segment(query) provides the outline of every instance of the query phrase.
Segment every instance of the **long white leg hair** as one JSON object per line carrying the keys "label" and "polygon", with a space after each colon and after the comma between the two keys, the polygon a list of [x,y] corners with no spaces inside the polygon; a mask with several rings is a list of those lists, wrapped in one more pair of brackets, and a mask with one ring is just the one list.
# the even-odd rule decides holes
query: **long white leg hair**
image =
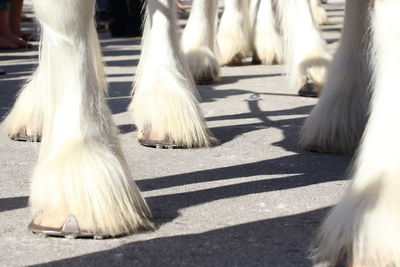
{"label": "long white leg hair", "polygon": [[99,76],[102,66],[96,31],[93,20],[95,0],[63,0],[53,1],[33,0],[36,15],[42,26],[42,43],[39,66],[40,80],[34,88],[41,98],[35,105],[41,105],[43,124],[43,136],[39,160],[34,172],[31,188],[30,203],[33,213],[34,223],[46,227],[62,226],[67,217],[74,216],[78,222],[80,228],[97,235],[117,235],[130,233],[145,229],[151,228],[150,213],[145,202],[130,175],[128,166],[122,154],[116,131],[102,91],[106,86],[103,77]]}
{"label": "long white leg hair", "polygon": [[289,79],[289,86],[292,91],[298,90],[301,95],[309,95],[318,94],[325,81],[326,71],[331,58],[326,49],[326,44],[322,37],[313,20],[308,0],[280,0],[276,2],[281,23],[281,27],[284,37],[285,42],[284,57],[287,64]]}
{"label": "long white leg hair", "polygon": [[320,2],[320,0],[310,0],[310,4],[313,16],[316,23],[320,25],[326,24],[328,23],[328,19],[326,11],[322,6]]}
{"label": "long white leg hair", "polygon": [[219,49],[218,58],[220,65],[241,65],[242,61],[245,57],[247,52],[251,51],[249,16],[249,0],[225,0],[225,4],[224,11],[221,18],[217,35],[218,51]]}
{"label": "long white leg hair", "polygon": [[351,154],[354,152],[358,145],[365,127],[369,102],[370,98],[368,88],[370,81],[371,73],[367,59],[369,55],[368,46],[370,37],[369,30],[368,1],[346,1],[346,9],[344,27],[340,45],[336,53],[333,61],[329,68],[326,84],[324,87],[318,103],[307,120],[301,132],[300,143],[303,148],[323,152],[327,152]]}
{"label": "long white leg hair", "polygon": [[181,41],[182,49],[185,55],[191,72],[196,83],[209,83],[218,80],[220,71],[218,62],[215,55],[216,43],[216,28],[218,5],[218,0],[194,0],[188,21],[183,33]]}
{"label": "long white leg hair", "polygon": [[253,54],[254,61],[260,60],[264,64],[281,64],[283,61],[283,44],[277,26],[274,13],[272,0],[251,0],[250,5],[250,23],[254,56]]}
{"label": "long white leg hair", "polygon": [[189,148],[194,147],[208,147],[216,142],[208,129],[198,104],[196,88],[187,63],[180,49],[177,30],[176,8],[174,0],[148,0],[147,15],[143,39],[143,49],[137,73],[136,84],[134,90],[134,98],[130,106],[133,113],[138,130],[144,136],[149,136],[158,140],[168,139],[180,146]]}
{"label": "long white leg hair", "polygon": [[[39,89],[46,85],[42,84],[46,79],[48,68],[45,61],[40,63],[30,79],[23,87],[20,91],[16,101],[12,109],[2,124],[2,130],[6,131],[10,137],[16,136],[21,130],[26,130],[26,134],[34,139],[41,135],[43,124],[43,114],[42,105],[37,104],[47,95],[43,95],[44,91]],[[93,68],[96,76],[99,81],[99,89],[106,92],[108,88],[104,73],[103,65],[101,60],[95,60]],[[90,52],[93,58],[100,58],[101,56],[100,47],[98,42],[92,42],[93,48]]]}
{"label": "long white leg hair", "polygon": [[400,20],[399,16],[400,4],[399,0],[384,0],[382,1],[374,1],[372,19],[374,66],[373,98],[371,104],[371,113],[357,160],[356,160],[352,183],[344,198],[334,209],[323,224],[314,253],[314,261],[319,262],[328,261],[331,267],[340,262],[346,266],[400,266],[400,197],[399,193],[400,185],[400,126],[397,122],[400,115],[400,85],[397,79],[400,68]]}
{"label": "long white leg hair", "polygon": [[41,88],[40,81],[44,78],[40,76],[46,75],[41,70],[39,65],[37,69],[34,73],[28,83],[23,86],[12,109],[5,119],[1,126],[2,131],[4,131],[12,138],[18,135],[19,133],[25,131],[26,136],[31,136],[33,141],[39,139],[43,123],[42,120],[42,115],[41,106],[36,103],[40,103],[40,91],[36,90],[37,88]]}

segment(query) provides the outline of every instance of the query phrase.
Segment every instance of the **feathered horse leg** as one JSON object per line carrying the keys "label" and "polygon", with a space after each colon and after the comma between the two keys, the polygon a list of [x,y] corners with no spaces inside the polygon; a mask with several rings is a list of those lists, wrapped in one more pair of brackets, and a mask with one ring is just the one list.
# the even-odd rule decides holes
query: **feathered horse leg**
{"label": "feathered horse leg", "polygon": [[215,56],[216,42],[215,38],[217,17],[218,4],[218,0],[194,0],[188,21],[183,33],[181,41],[183,51],[185,55],[191,72],[196,83],[210,83],[219,80],[219,64]]}
{"label": "feathered horse leg", "polygon": [[284,58],[287,63],[288,67],[289,85],[290,89],[294,91],[298,90],[301,96],[317,96],[325,81],[327,67],[332,57],[327,52],[325,43],[313,20],[308,0],[277,0],[276,2],[282,30],[284,37]]}
{"label": "feathered horse leg", "polygon": [[246,53],[251,51],[250,27],[249,22],[249,0],[225,0],[225,4],[224,11],[221,18],[217,34],[218,51],[218,60],[221,65],[241,65]]}
{"label": "feathered horse leg", "polygon": [[250,23],[253,52],[253,63],[257,63],[258,61],[264,64],[281,64],[283,61],[283,44],[277,28],[277,25],[274,13],[272,0],[251,0],[250,5]]}
{"label": "feathered horse leg", "polygon": [[400,126],[397,122],[400,115],[400,85],[397,80],[400,67],[400,18],[398,14],[400,7],[400,2],[396,0],[377,0],[372,2],[373,8],[372,16],[373,60],[373,95],[371,103],[371,113],[355,165],[352,184],[343,199],[334,209],[324,223],[316,243],[314,254],[315,262],[328,262],[330,266],[336,266],[340,263],[345,266],[357,267],[362,266],[400,266],[400,163]]}
{"label": "feathered horse leg", "polygon": [[[43,83],[46,79],[48,69],[43,62],[37,67],[37,68],[31,78],[23,87],[20,92],[12,109],[2,124],[2,127],[13,140],[24,141],[40,141],[43,127],[43,113],[42,106],[38,104],[44,96],[42,95],[42,91],[40,90],[44,85]],[[94,58],[101,57],[99,43],[93,44],[94,49],[90,52]],[[102,64],[94,66],[94,70],[97,76],[103,79],[104,73]],[[107,90],[106,82],[102,81],[101,87],[99,89],[103,91]]]}
{"label": "feathered horse leg", "polygon": [[318,103],[305,123],[301,132],[300,143],[303,148],[313,151],[352,154],[358,145],[365,127],[370,96],[368,89],[371,77],[371,73],[368,60],[369,54],[368,48],[370,36],[369,30],[368,1],[346,1],[346,9],[344,27],[340,45],[329,68],[326,84],[324,86]]}
{"label": "feathered horse leg", "polygon": [[143,40],[143,49],[137,73],[134,91],[134,98],[130,106],[134,116],[139,132],[139,141],[142,145],[159,147],[163,148],[178,147],[190,148],[195,147],[209,147],[216,141],[207,128],[198,103],[196,87],[191,76],[189,68],[182,53],[179,45],[177,29],[176,8],[174,0],[148,0],[147,16]]}
{"label": "feathered horse leg", "polygon": [[34,90],[40,95],[35,105],[39,105],[42,113],[43,135],[39,161],[35,169],[32,181],[30,199],[34,219],[28,228],[35,232],[45,234],[67,236],[114,236],[136,232],[143,229],[153,228],[149,219],[150,213],[144,200],[129,173],[129,169],[122,154],[116,130],[102,92],[106,87],[104,76],[100,76],[102,66],[96,31],[93,20],[95,0],[61,0],[55,1],[33,0],[34,10],[43,30],[39,67],[40,71],[40,87]]}

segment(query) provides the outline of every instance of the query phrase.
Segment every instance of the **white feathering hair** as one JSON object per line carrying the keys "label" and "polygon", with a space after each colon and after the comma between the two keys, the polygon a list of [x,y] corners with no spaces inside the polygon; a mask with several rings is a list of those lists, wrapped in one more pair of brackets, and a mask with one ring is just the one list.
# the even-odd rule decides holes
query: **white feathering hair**
{"label": "white feathering hair", "polygon": [[16,100],[10,112],[2,123],[1,126],[1,131],[6,133],[11,137],[17,135],[21,130],[25,129],[27,134],[35,139],[36,139],[41,132],[43,123],[42,120],[42,113],[41,106],[39,105],[41,97],[40,96],[40,82],[43,78],[38,78],[46,74],[41,71],[39,66],[28,82],[23,87],[20,91]]}
{"label": "white feathering hair", "polygon": [[326,44],[321,35],[314,22],[308,0],[276,0],[277,10],[281,24],[281,28],[284,38],[284,58],[287,64],[289,83],[289,88],[293,91],[297,91],[305,85],[309,80],[318,89],[324,84],[327,67],[332,57],[327,53]]}
{"label": "white feathering hair", "polygon": [[327,24],[328,22],[328,17],[326,11],[322,6],[320,2],[320,0],[309,0],[310,2],[311,9],[315,22],[319,25]]}
{"label": "white feathering hair", "polygon": [[219,64],[215,56],[216,42],[216,28],[218,5],[218,0],[193,0],[192,9],[181,39],[182,50],[185,55],[191,72],[196,83],[208,83],[218,81],[220,71]]}
{"label": "white feathering hair", "polygon": [[221,65],[241,65],[242,59],[245,59],[246,53],[251,51],[250,27],[249,22],[249,0],[225,0],[224,11],[220,20],[217,36],[218,51],[217,56],[218,60]]}
{"label": "white feathering hair", "polygon": [[253,57],[259,59],[264,64],[281,64],[283,61],[283,43],[278,30],[275,18],[272,0],[251,0],[250,5],[249,12],[252,44],[254,53]]}
{"label": "white feathering hair", "polygon": [[197,91],[188,66],[179,45],[177,29],[176,7],[173,0],[148,0],[147,15],[143,39],[143,47],[136,77],[136,83],[133,92],[134,96],[129,108],[132,112],[139,131],[156,134],[161,140],[168,138],[176,144],[187,148],[212,146],[217,142],[208,129],[197,100]]}
{"label": "white feathering hair", "polygon": [[151,229],[150,212],[130,174],[129,169],[122,153],[110,112],[104,98],[106,85],[94,21],[94,0],[61,0],[53,1],[33,0],[35,13],[42,26],[42,42],[39,66],[36,78],[40,80],[33,84],[35,92],[41,99],[33,105],[40,105],[43,122],[43,135],[39,160],[34,172],[31,188],[30,201],[35,222],[44,226],[46,222],[55,217],[72,215],[76,217],[80,228],[98,235],[108,235],[113,236],[132,233],[145,229]]}
{"label": "white feathering hair", "polygon": [[354,168],[353,180],[348,191],[343,199],[333,210],[323,224],[313,252],[314,262],[328,262],[329,266],[334,266],[338,263],[348,266],[400,266],[400,196],[399,192],[400,184],[400,127],[397,121],[400,115],[400,85],[397,80],[400,64],[399,38],[400,34],[400,18],[398,12],[400,8],[400,2],[396,0],[386,0],[382,1],[374,1],[372,14],[373,64],[374,69],[373,78],[373,94],[371,104],[371,113]]}
{"label": "white feathering hair", "polygon": [[319,101],[306,121],[302,129],[300,137],[300,143],[303,148],[324,152],[352,154],[358,146],[366,124],[370,95],[368,89],[371,78],[371,73],[368,60],[369,49],[368,45],[370,37],[369,26],[368,5],[368,1],[346,1],[346,9],[344,27],[340,45],[329,68],[326,83],[321,93]]}

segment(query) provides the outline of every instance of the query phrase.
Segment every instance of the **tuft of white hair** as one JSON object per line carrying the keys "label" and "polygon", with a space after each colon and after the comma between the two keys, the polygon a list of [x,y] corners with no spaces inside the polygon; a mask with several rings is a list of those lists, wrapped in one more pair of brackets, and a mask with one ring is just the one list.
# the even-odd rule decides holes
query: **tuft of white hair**
{"label": "tuft of white hair", "polygon": [[218,0],[194,0],[188,21],[182,35],[181,42],[183,52],[186,57],[190,70],[196,83],[210,83],[219,80],[219,75],[220,71],[218,62],[215,55],[216,43],[216,28],[218,5]]}
{"label": "tuft of white hair", "polygon": [[249,0],[225,0],[224,11],[221,18],[217,34],[218,52],[218,60],[221,65],[241,65],[247,53],[251,51],[251,43],[249,19]]}
{"label": "tuft of white hair", "polygon": [[327,68],[331,58],[326,49],[326,42],[322,37],[314,22],[308,0],[286,0],[284,1],[276,1],[278,12],[281,24],[281,28],[284,38],[284,58],[287,64],[287,69],[289,80],[289,87],[292,91],[296,91],[302,88],[308,83],[312,84],[317,92],[325,82]]}
{"label": "tuft of white hair", "polygon": [[323,6],[321,5],[320,0],[310,0],[310,4],[312,12],[315,22],[319,25],[327,24],[328,22],[328,18],[327,13]]}
{"label": "tuft of white hair", "polygon": [[34,12],[42,26],[42,41],[38,74],[42,74],[39,82],[34,84],[34,91],[39,93],[40,100],[34,105],[40,105],[43,124],[43,135],[38,164],[35,168],[31,187],[30,202],[35,223],[44,226],[60,227],[68,216],[73,215],[77,220],[80,228],[96,235],[116,236],[153,228],[150,218],[150,212],[136,185],[129,173],[129,169],[122,153],[110,112],[104,98],[104,91],[107,86],[103,74],[98,40],[93,18],[95,1],[65,0],[51,1],[33,0]]}
{"label": "tuft of white hair", "polygon": [[335,266],[340,263],[346,266],[400,266],[400,197],[399,193],[400,183],[400,128],[397,120],[400,115],[400,106],[398,102],[400,98],[400,86],[396,79],[400,68],[400,52],[399,48],[400,22],[398,12],[400,5],[399,0],[387,0],[383,1],[374,1],[372,18],[373,50],[374,57],[373,62],[374,69],[373,94],[371,105],[371,114],[366,129],[355,167],[352,184],[342,201],[335,207],[322,226],[313,255],[315,262],[328,262],[329,266]]}
{"label": "tuft of white hair", "polygon": [[[43,75],[45,73],[41,73],[39,66],[38,68],[27,83],[23,87],[20,91],[16,100],[10,112],[2,123],[1,130],[3,131],[11,137],[17,135],[21,130],[25,129],[27,134],[28,135],[34,138],[37,134],[41,134],[42,124],[42,113],[38,104],[36,104],[40,102],[40,91],[34,89],[40,88],[40,80],[39,76]],[[38,116],[40,117],[33,117]]]}
{"label": "tuft of white hair", "polygon": [[254,53],[253,58],[260,60],[264,64],[281,64],[283,61],[283,44],[277,26],[274,13],[272,0],[251,0],[250,5],[250,21],[253,49]]}
{"label": "tuft of white hair", "polygon": [[[174,0],[149,0],[147,7],[147,15],[143,39],[143,48],[136,77],[133,100],[129,108],[132,112],[139,131],[159,140],[167,139],[182,147],[190,148],[197,147],[209,147],[216,143],[216,139],[212,135],[208,129],[198,103],[196,88],[187,63],[183,55],[179,45],[177,29],[176,8]],[[162,43],[162,49],[159,48]]]}
{"label": "tuft of white hair", "polygon": [[368,45],[370,37],[369,30],[368,2],[360,1],[346,1],[346,9],[344,27],[340,45],[329,68],[326,84],[323,88],[319,101],[306,121],[302,129],[300,137],[300,143],[303,148],[321,152],[352,154],[358,146],[366,124],[370,95],[368,90],[371,77],[371,73],[368,60],[369,54],[369,49]]}

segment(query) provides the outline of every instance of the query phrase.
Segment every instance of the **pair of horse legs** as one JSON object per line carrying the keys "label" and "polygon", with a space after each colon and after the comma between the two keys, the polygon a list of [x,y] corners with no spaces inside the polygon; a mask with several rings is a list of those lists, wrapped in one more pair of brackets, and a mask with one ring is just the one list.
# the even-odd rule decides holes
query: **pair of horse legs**
{"label": "pair of horse legs", "polygon": [[[107,89],[98,40],[93,21],[95,0],[61,0],[53,1],[33,0],[34,8],[37,17],[42,26],[42,42],[39,65],[32,78],[23,89],[5,123],[10,135],[15,135],[22,129],[33,135],[40,133],[42,138],[39,160],[33,174],[30,196],[30,203],[34,218],[30,227],[33,231],[60,235],[77,236],[83,235],[114,236],[135,232],[153,227],[149,210],[130,174],[128,166],[122,153],[111,115],[104,98]],[[176,32],[175,4],[173,0],[149,0],[147,10],[148,14],[144,39],[144,47],[138,71],[134,100],[131,106],[142,138],[152,141],[167,142],[184,147],[200,147],[209,146],[216,141],[208,130],[198,105],[194,83],[179,48]]]}
{"label": "pair of horse legs", "polygon": [[321,151],[352,153],[360,142],[352,173],[352,181],[348,190],[341,202],[333,209],[323,224],[313,249],[312,254],[315,263],[328,262],[328,266],[400,266],[400,211],[399,207],[400,173],[400,128],[397,122],[400,115],[400,87],[397,78],[400,67],[400,20],[398,14],[400,7],[400,2],[395,0],[355,1],[347,0],[345,22],[341,43],[330,68],[326,85],[322,92],[320,100],[303,127],[301,142],[304,147]]}
{"label": "pair of horse legs", "polygon": [[[222,65],[240,65],[248,52],[253,51],[253,61],[268,64],[281,63],[284,59],[288,63],[289,85],[293,91],[299,90],[305,95],[309,94],[316,96],[323,84],[330,57],[326,50],[325,43],[312,18],[312,10],[320,8],[315,1],[295,1],[287,0],[283,1],[263,0],[226,0],[224,12],[221,18],[217,32],[216,25],[216,16],[218,4],[218,0],[194,0],[192,11],[182,37],[182,46],[195,81],[199,83],[218,81],[219,68],[218,63]],[[284,39],[283,43],[277,26],[279,23]]]}

